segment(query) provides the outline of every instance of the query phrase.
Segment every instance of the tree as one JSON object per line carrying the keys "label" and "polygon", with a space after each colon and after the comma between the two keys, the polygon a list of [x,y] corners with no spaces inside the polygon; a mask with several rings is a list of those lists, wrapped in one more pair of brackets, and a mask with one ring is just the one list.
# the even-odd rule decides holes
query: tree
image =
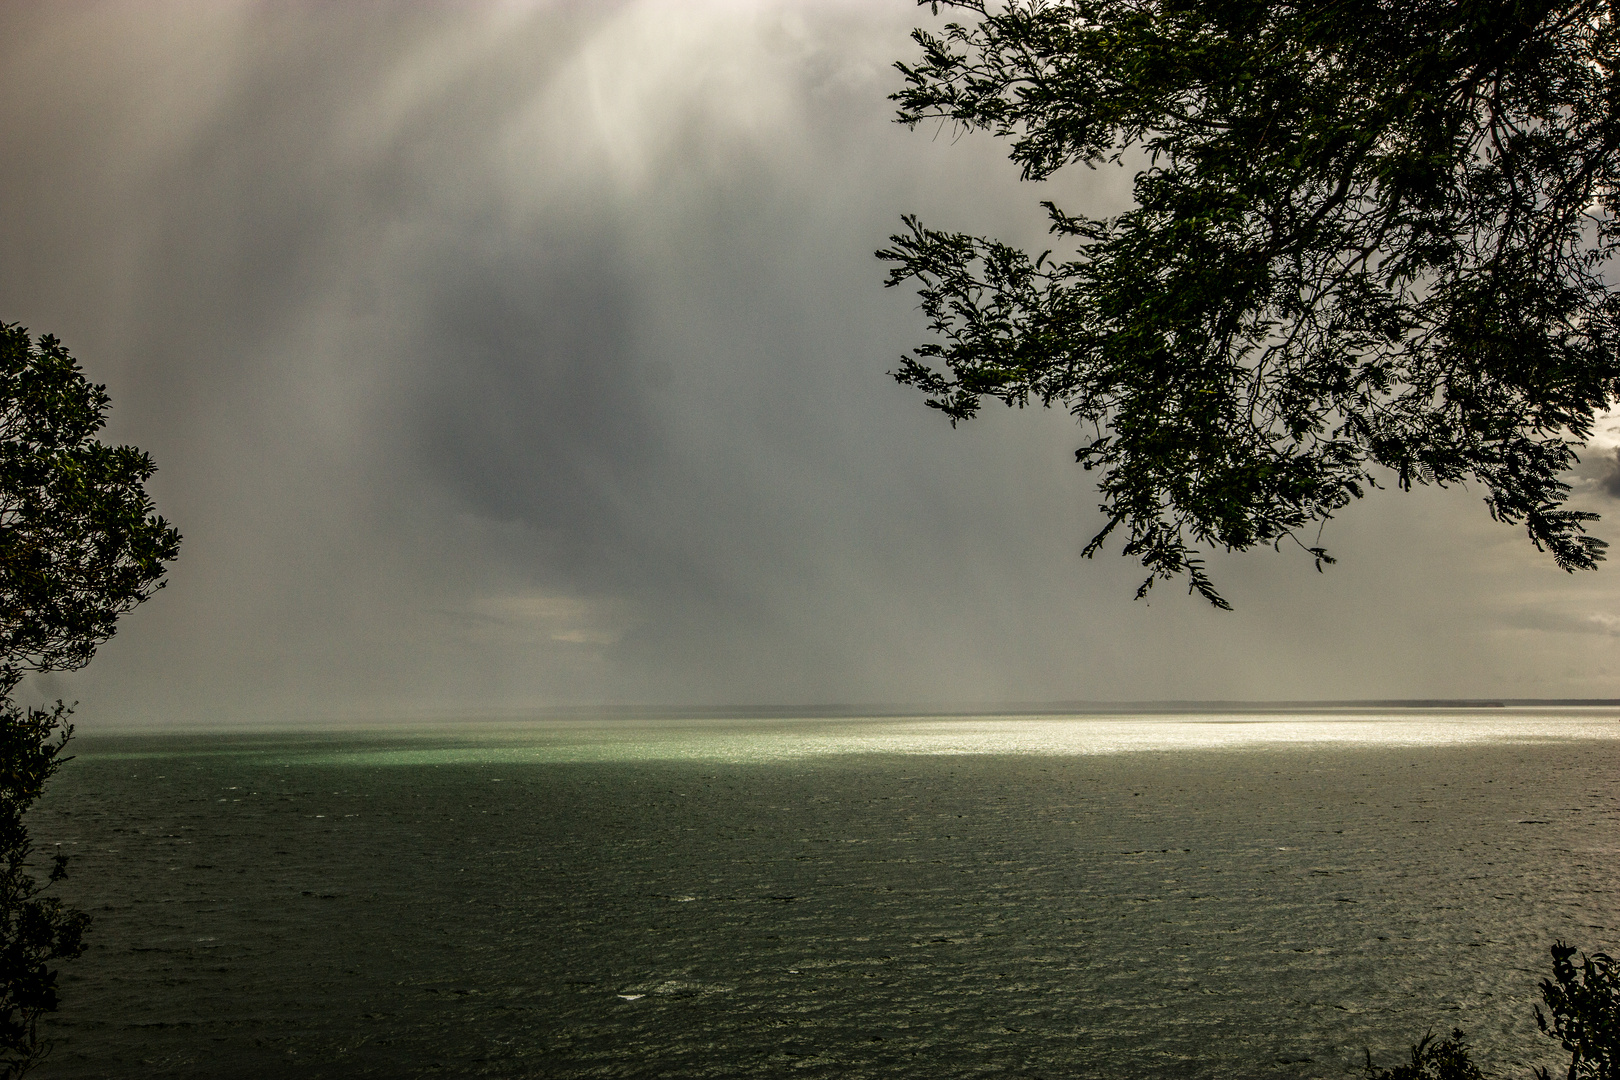
{"label": "tree", "polygon": [[143,486],[156,471],[150,455],[130,446],[108,446],[94,438],[105,424],[110,400],[103,386],[88,383],[72,357],[53,336],[42,336],[35,347],[22,326],[0,324],[0,696],[9,696],[26,671],[76,670],[89,662],[97,647],[113,635],[117,620],[163,586],[164,564],[176,558],[180,537],[154,510]]}
{"label": "tree", "polygon": [[1298,543],[1322,566],[1333,561],[1319,541],[1324,523],[1371,487],[1479,482],[1492,518],[1518,525],[1566,571],[1595,567],[1606,544],[1584,531],[1596,514],[1566,508],[1566,473],[1600,413],[1620,397],[1620,303],[1603,277],[1616,243],[1620,169],[1620,34],[1608,0],[1015,0],[993,10],[982,0],[920,0],[970,12],[976,21],[914,32],[922,58],[901,64],[898,121],[909,126],[931,121],[1005,138],[1025,181],[1042,181],[1068,165],[1134,164],[1134,208],[1097,219],[1044,203],[1051,233],[1069,254],[1031,254],[991,239],[924,228],[914,216],[878,255],[892,264],[887,285],[916,282],[933,335],[892,373],[956,423],[976,415],[983,398],[1064,407],[1092,431],[1076,460],[1099,475],[1103,527],[1083,550],[1092,557],[1116,531],[1150,574],[1137,593],[1181,574],[1216,607],[1228,606],[1206,574],[1200,551]]}
{"label": "tree", "polygon": [[[94,437],[104,427],[109,400],[104,387],[90,384],[56,338],[42,335],[34,345],[23,327],[0,323],[0,1077],[10,1080],[25,1073],[48,1049],[37,1033],[40,1016],[57,1008],[55,961],[78,956],[89,917],[46,895],[28,869],[32,849],[22,817],[66,758],[61,754],[73,732],[61,701],[53,709],[21,708],[10,699],[25,673],[82,668],[114,631],[116,620],[162,587],[165,564],[177,556],[180,534],[155,513],[143,487],[156,470],[149,456],[133,447],[104,445]],[[66,856],[54,856],[47,886],[66,875]]]}

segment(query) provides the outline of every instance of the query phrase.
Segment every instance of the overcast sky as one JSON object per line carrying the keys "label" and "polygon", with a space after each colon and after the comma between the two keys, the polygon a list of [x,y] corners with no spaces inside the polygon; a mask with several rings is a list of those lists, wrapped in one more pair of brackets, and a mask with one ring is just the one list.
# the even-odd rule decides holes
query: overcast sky
{"label": "overcast sky", "polygon": [[[1299,551],[1210,558],[1236,613],[1220,614],[1173,584],[1133,602],[1140,569],[1116,553],[1082,561],[1098,501],[1072,456],[1082,436],[1063,413],[994,410],[957,431],[884,374],[925,333],[914,295],[884,288],[875,251],[908,211],[930,223],[1041,245],[1041,197],[1093,212],[1121,207],[1129,177],[1081,170],[1038,187],[1020,183],[993,139],[897,127],[888,101],[914,20],[933,18],[904,0],[421,3],[15,3],[0,4],[0,318],[59,336],[114,398],[110,437],[149,449],[161,468],[151,491],[186,539],[166,591],[128,617],[88,670],[34,685],[79,700],[83,725],[495,712],[560,704],[939,703],[1097,699],[1620,695],[1620,569],[1565,576],[1513,529],[1490,523],[1477,491],[1374,494],[1329,525],[1324,539],[1342,562],[1319,576]],[[1620,541],[1612,437],[1574,480]]]}

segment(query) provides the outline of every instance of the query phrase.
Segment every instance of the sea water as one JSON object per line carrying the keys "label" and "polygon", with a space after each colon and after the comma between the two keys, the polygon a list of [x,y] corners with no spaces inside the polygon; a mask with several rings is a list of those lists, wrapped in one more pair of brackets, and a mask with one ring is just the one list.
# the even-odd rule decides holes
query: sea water
{"label": "sea water", "polygon": [[360,732],[85,736],[31,819],[36,842],[74,856],[60,895],[93,915],[85,957],[62,967],[63,1009],[46,1023],[55,1048],[40,1077],[1290,1077],[1353,1077],[1367,1052],[1392,1065],[1423,1032],[1463,1028],[1482,1062],[1508,1077],[1552,1058],[1530,1012],[1557,937],[1591,950],[1620,948],[1620,713],[1600,710],[1438,711],[1397,714],[702,721],[577,720]]}

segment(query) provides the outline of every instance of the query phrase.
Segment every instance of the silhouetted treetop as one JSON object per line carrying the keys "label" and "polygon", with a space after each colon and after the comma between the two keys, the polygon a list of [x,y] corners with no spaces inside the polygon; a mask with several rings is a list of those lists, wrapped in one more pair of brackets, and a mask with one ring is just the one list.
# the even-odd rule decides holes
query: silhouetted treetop
{"label": "silhouetted treetop", "polygon": [[86,381],[73,358],[53,336],[42,336],[35,345],[21,326],[0,324],[0,697],[7,697],[26,671],[78,669],[88,662],[98,646],[113,634],[116,620],[161,587],[165,564],[177,556],[180,534],[156,514],[143,486],[156,471],[149,455],[131,446],[110,446],[97,440],[110,402],[104,388]]}
{"label": "silhouetted treetop", "polygon": [[974,18],[913,35],[922,57],[900,65],[899,121],[911,125],[935,120],[1004,137],[1026,180],[1039,181],[1067,166],[1123,163],[1136,168],[1133,209],[1099,219],[1044,203],[1060,253],[1031,254],[990,239],[926,228],[912,216],[880,256],[892,263],[888,285],[916,282],[933,335],[894,372],[957,423],[975,415],[983,398],[1065,407],[1093,431],[1076,459],[1098,473],[1105,525],[1084,551],[1091,556],[1117,530],[1153,581],[1188,574],[1191,587],[1224,608],[1197,552],[1297,541],[1321,563],[1332,561],[1313,534],[1368,486],[1479,482],[1492,517],[1520,525],[1566,571],[1594,567],[1606,545],[1584,531],[1595,515],[1566,508],[1566,472],[1599,413],[1620,397],[1616,299],[1602,275],[1614,249],[1620,150],[1620,52],[1611,4],[1457,0],[1272,3],[1249,0],[1018,0],[993,8],[979,0],[941,0]]}

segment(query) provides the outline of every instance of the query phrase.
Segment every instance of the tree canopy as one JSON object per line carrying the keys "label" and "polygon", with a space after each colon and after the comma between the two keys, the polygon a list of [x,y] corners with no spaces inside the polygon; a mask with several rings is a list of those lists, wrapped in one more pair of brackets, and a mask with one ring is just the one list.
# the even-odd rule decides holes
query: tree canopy
{"label": "tree canopy", "polygon": [[143,487],[156,471],[150,455],[130,446],[111,446],[98,441],[110,401],[104,387],[87,382],[74,359],[52,335],[32,343],[24,327],[0,324],[0,696],[8,696],[26,671],[74,670],[88,663],[97,647],[113,635],[117,619],[160,589],[166,563],[177,556],[180,537],[155,511]]}
{"label": "tree canopy", "polygon": [[1322,566],[1321,525],[1371,487],[1478,482],[1492,518],[1522,526],[1566,570],[1594,568],[1606,544],[1585,531],[1595,514],[1568,508],[1565,479],[1598,414],[1620,399],[1620,304],[1603,276],[1615,248],[1620,160],[1620,39],[1609,0],[1555,3],[1526,0],[1020,0],[921,0],[974,18],[913,34],[922,56],[900,64],[899,122],[938,122],[1004,137],[1024,179],[1037,182],[1068,166],[1136,165],[1133,208],[1099,219],[1044,203],[1059,252],[1030,253],[988,238],[926,228],[913,216],[879,256],[891,262],[888,285],[915,282],[933,334],[893,372],[956,422],[975,416],[983,398],[1067,408],[1091,433],[1076,460],[1098,473],[1104,526],[1084,549],[1090,557],[1115,533],[1150,573],[1138,592],[1179,575],[1216,606],[1228,606],[1205,572],[1200,551],[1298,543]]}

